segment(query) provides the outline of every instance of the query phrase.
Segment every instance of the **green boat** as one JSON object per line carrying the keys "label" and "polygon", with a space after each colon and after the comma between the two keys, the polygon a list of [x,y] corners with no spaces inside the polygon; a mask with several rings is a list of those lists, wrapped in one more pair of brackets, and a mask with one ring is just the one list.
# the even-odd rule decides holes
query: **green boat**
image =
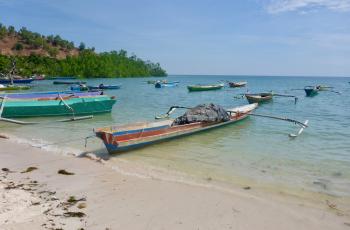
{"label": "green boat", "polygon": [[30,86],[26,86],[10,85],[6,85],[8,86],[0,87],[0,91],[16,90],[26,90],[30,89]]}
{"label": "green boat", "polygon": [[111,97],[106,95],[99,95],[101,96],[85,97],[76,97],[72,98],[68,97],[64,98],[54,99],[41,98],[37,99],[8,99],[0,98],[0,113],[0,117],[7,118],[30,117],[53,116],[63,116],[82,115],[90,115],[100,113],[106,113],[111,111],[113,106],[116,101],[115,97]]}
{"label": "green boat", "polygon": [[223,82],[222,84],[205,85],[191,85],[187,86],[187,87],[190,92],[199,91],[205,91],[214,90],[218,90],[224,87],[224,86]]}

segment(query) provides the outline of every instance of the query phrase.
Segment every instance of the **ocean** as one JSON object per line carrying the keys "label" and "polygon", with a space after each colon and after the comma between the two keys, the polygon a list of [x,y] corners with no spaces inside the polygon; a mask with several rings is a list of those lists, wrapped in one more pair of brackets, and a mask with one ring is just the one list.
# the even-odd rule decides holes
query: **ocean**
{"label": "ocean", "polygon": [[[117,166],[120,161],[132,163],[172,174],[181,175],[182,179],[187,177],[199,181],[211,181],[221,186],[245,186],[300,195],[334,197],[350,199],[350,89],[349,78],[327,77],[284,77],[252,76],[167,76],[167,81],[180,81],[178,87],[157,89],[151,84],[147,84],[147,80],[156,80],[161,78],[87,79],[88,85],[109,84],[122,84],[122,89],[105,91],[109,95],[118,97],[111,114],[95,115],[93,119],[66,123],[47,123],[24,126],[0,122],[0,132],[15,136],[20,140],[27,140],[34,145],[49,148],[63,153],[70,152],[76,154],[83,151],[93,152],[100,156],[108,156],[106,149],[98,138],[89,138],[85,147],[85,137],[93,135],[93,129],[114,124],[124,124],[139,121],[152,121],[156,115],[163,114],[173,105],[192,107],[204,103],[216,103],[228,108],[246,104],[246,99],[234,97],[248,91],[254,93],[271,91],[281,94],[295,95],[299,98],[295,105],[293,98],[283,97],[274,97],[273,101],[259,106],[255,113],[292,118],[301,121],[309,120],[309,126],[298,138],[290,139],[288,134],[298,132],[299,126],[288,122],[252,116],[235,124],[222,128],[151,146],[122,154],[109,156],[108,162]],[[226,86],[222,90],[201,92],[188,92],[186,86],[192,84],[212,84],[221,81],[248,81],[247,88],[230,88]],[[33,82],[32,91],[68,90],[68,85],[53,85],[51,80]],[[333,90],[341,93],[325,91],[314,97],[305,97],[304,86],[317,84],[333,86]],[[51,121],[55,118],[32,118],[27,120]],[[181,115],[184,111],[179,109],[173,116]],[[129,173],[134,170],[129,168]]]}

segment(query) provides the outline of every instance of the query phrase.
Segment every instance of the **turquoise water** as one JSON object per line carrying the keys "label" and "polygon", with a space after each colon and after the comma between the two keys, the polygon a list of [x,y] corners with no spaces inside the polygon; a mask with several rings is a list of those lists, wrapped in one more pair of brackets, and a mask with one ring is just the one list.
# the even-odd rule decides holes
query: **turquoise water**
{"label": "turquoise water", "polygon": [[[234,99],[235,95],[246,92],[265,92],[271,90],[277,93],[295,95],[299,97],[297,104],[290,98],[275,97],[273,101],[260,106],[255,113],[288,117],[302,121],[309,120],[309,126],[300,137],[292,140],[288,137],[288,133],[296,133],[299,127],[288,122],[256,117],[250,117],[234,125],[204,133],[152,146],[124,154],[111,156],[110,163],[115,159],[122,159],[143,164],[185,173],[200,179],[208,178],[223,183],[253,183],[257,186],[279,186],[341,197],[350,197],[350,86],[348,78],[283,77],[223,76],[168,76],[167,81],[180,81],[179,87],[157,89],[145,82],[151,78],[103,79],[104,84],[122,84],[121,90],[105,91],[110,95],[116,95],[118,100],[111,114],[97,115],[91,120],[68,123],[50,123],[32,126],[23,126],[0,123],[1,132],[6,132],[24,138],[44,141],[61,146],[94,151],[99,154],[106,154],[103,144],[97,139],[89,139],[87,149],[85,149],[82,138],[93,134],[93,128],[110,125],[153,120],[155,115],[165,113],[171,105],[193,106],[202,103],[217,103],[228,108],[246,104],[246,99]],[[198,92],[188,93],[186,85],[198,83],[215,83],[221,80],[226,81],[249,81],[246,88],[226,88],[216,91]],[[341,95],[330,92],[321,92],[316,97],[306,98],[304,91],[291,89],[300,89],[307,85],[321,84],[333,86],[335,91],[341,91]],[[51,81],[34,82],[33,91],[66,90],[66,85],[53,85]],[[102,80],[87,80],[89,85],[98,85]]]}

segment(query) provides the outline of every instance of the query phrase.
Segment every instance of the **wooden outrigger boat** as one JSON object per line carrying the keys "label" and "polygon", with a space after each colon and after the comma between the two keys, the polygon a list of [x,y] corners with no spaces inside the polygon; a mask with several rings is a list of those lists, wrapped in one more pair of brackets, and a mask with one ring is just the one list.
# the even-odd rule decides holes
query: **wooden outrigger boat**
{"label": "wooden outrigger boat", "polygon": [[262,103],[271,101],[273,97],[273,93],[258,93],[256,94],[245,94],[245,96],[250,104],[255,103]]}
{"label": "wooden outrigger boat", "polygon": [[174,82],[166,82],[168,83],[156,82],[155,84],[155,88],[159,88],[170,87],[174,87],[178,86],[178,83],[180,83],[176,81]]}
{"label": "wooden outrigger boat", "polygon": [[187,86],[188,90],[191,92],[201,91],[218,90],[223,88],[224,86],[224,84],[222,83],[218,84],[208,85],[191,85]]}
{"label": "wooden outrigger boat", "polygon": [[306,96],[310,97],[315,96],[317,95],[320,90],[317,86],[306,86],[304,89],[304,90],[306,94]]}
{"label": "wooden outrigger boat", "polygon": [[245,87],[247,84],[247,82],[228,82],[229,86],[232,88],[241,87]]}
{"label": "wooden outrigger boat", "polygon": [[109,153],[115,153],[129,150],[164,141],[167,141],[173,139],[216,128],[225,126],[234,123],[247,117],[259,104],[250,104],[227,110],[230,115],[230,120],[223,122],[198,122],[182,125],[172,125],[174,120],[172,119],[155,122],[138,123],[127,125],[99,128],[94,130],[95,134],[103,141]]}
{"label": "wooden outrigger boat", "polygon": [[97,86],[89,86],[87,87],[91,90],[99,90],[99,89],[103,90],[107,90],[120,89],[121,87],[120,83],[119,85],[107,85],[101,84]]}
{"label": "wooden outrigger boat", "polygon": [[28,99],[9,99],[5,96],[0,98],[0,118],[34,117],[53,116],[63,116],[88,115],[100,113],[106,113],[111,111],[112,107],[116,101],[115,97],[111,97],[106,95],[90,96],[79,96],[73,97],[69,96],[63,97],[60,95],[52,99],[46,97],[42,98]]}

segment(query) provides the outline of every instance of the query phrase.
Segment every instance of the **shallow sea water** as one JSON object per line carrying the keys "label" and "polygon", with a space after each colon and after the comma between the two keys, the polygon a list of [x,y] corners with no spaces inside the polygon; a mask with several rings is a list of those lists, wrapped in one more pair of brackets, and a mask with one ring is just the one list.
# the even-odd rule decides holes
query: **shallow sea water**
{"label": "shallow sea water", "polygon": [[[255,113],[293,118],[302,121],[309,120],[309,127],[298,138],[291,140],[287,134],[297,132],[299,127],[291,123],[258,117],[251,117],[230,126],[151,146],[123,154],[110,156],[109,163],[121,159],[149,166],[182,173],[201,180],[207,178],[227,184],[251,184],[262,187],[279,187],[340,197],[350,197],[350,86],[348,78],[284,77],[224,76],[168,76],[167,81],[180,81],[179,87],[157,89],[145,82],[156,78],[98,79],[87,79],[89,85],[96,85],[103,81],[106,84],[122,84],[121,90],[105,91],[109,95],[116,95],[118,100],[111,114],[96,115],[92,120],[66,123],[51,123],[29,126],[0,123],[0,131],[22,138],[29,139],[39,144],[48,144],[54,148],[72,151],[93,151],[99,154],[107,154],[101,141],[95,138],[90,138],[86,149],[83,138],[93,134],[93,128],[115,124],[123,124],[138,121],[152,121],[155,115],[165,113],[171,105],[193,106],[202,103],[212,102],[230,108],[248,103],[245,99],[235,99],[234,96],[246,92],[265,92],[271,90],[277,93],[295,95],[300,97],[296,105],[293,98],[275,97],[271,103],[262,104]],[[197,92],[189,93],[186,85],[200,83],[216,83],[220,81],[244,81],[248,81],[248,86],[244,88],[225,88],[217,91]],[[305,97],[304,91],[290,89],[302,89],[305,85],[328,84],[341,94],[325,91],[312,98]],[[53,85],[51,81],[39,81],[33,83],[33,91],[67,90],[67,85]],[[178,115],[185,111],[178,111],[174,116]],[[25,120],[44,120],[35,118]]]}

